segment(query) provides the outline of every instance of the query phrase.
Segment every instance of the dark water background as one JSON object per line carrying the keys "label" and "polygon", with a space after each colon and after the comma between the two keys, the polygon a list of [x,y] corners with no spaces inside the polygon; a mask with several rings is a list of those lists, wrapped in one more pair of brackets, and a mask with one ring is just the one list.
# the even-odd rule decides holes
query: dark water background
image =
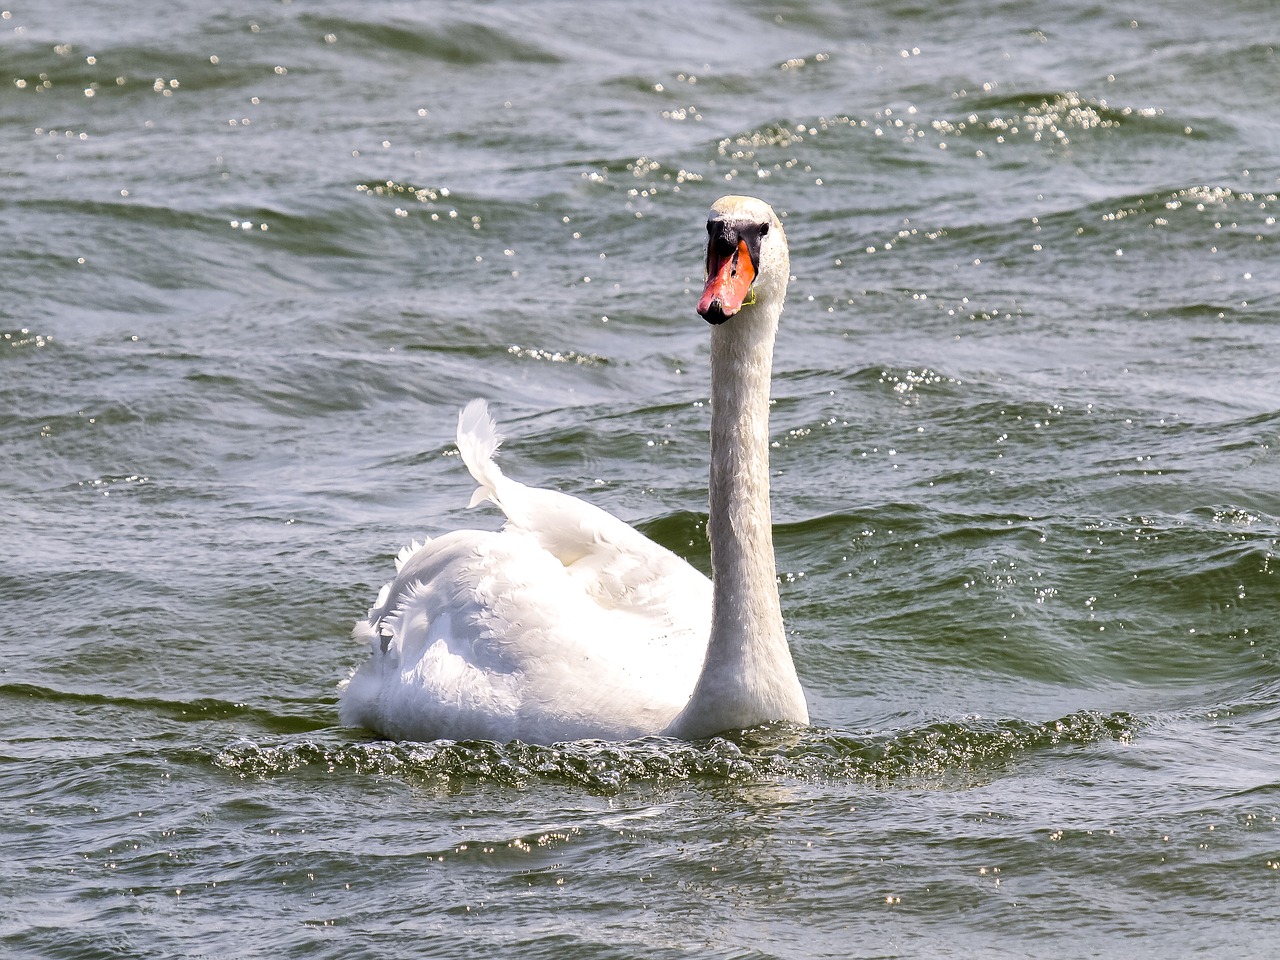
{"label": "dark water background", "polygon": [[[0,15],[0,836],[0,953],[7,957],[1273,957],[1280,926],[1280,594],[1280,379],[1280,14],[1270,1],[759,3],[66,2],[13,0]],[[346,638],[409,537],[497,519],[464,509],[472,486],[450,446],[456,409],[487,395],[509,436],[503,463],[515,477],[589,497],[705,567],[706,327],[694,314],[706,207],[729,191],[761,195],[786,215],[795,275],[775,365],[774,504],[783,605],[815,725],[693,744],[389,744],[337,725],[335,685],[363,656]]]}

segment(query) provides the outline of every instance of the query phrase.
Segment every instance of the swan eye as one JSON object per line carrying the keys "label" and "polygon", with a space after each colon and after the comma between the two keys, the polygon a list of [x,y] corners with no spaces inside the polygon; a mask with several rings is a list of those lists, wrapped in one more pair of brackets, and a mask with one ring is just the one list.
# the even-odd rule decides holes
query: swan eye
{"label": "swan eye", "polygon": [[760,228],[759,235],[762,237],[768,234],[770,229],[770,224],[767,222],[760,224]]}

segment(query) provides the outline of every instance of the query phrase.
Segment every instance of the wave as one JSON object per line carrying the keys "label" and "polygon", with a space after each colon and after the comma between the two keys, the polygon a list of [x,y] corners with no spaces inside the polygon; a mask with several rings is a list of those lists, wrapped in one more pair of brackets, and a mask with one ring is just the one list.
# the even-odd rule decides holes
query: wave
{"label": "wave", "polygon": [[310,770],[398,777],[418,783],[457,787],[464,783],[492,783],[522,789],[541,784],[566,784],[610,795],[632,785],[747,783],[763,781],[854,781],[884,786],[911,784],[944,787],[997,776],[1020,756],[1066,745],[1079,746],[1105,741],[1128,742],[1142,727],[1142,721],[1128,714],[1084,711],[1046,722],[1015,719],[990,720],[976,717],[935,722],[889,733],[860,735],[774,724],[694,743],[655,737],[627,743],[585,741],[547,746],[484,741],[416,743],[371,742],[343,743],[306,739],[280,744],[263,744],[246,739],[230,744],[209,759],[240,776],[268,779]]}
{"label": "wave", "polygon": [[143,713],[168,720],[191,722],[248,720],[266,730],[281,734],[309,732],[324,727],[325,723],[305,714],[287,714],[278,709],[206,697],[185,700],[154,697],[133,697],[82,691],[61,690],[30,683],[0,684],[0,698],[29,702],[33,701],[98,708],[109,707],[132,713]]}
{"label": "wave", "polygon": [[508,62],[550,64],[562,62],[559,55],[529,39],[527,30],[514,23],[502,29],[489,22],[475,22],[461,19],[412,21],[393,19],[378,22],[357,20],[350,17],[336,18],[305,14],[298,19],[311,31],[335,38],[336,42],[382,58],[410,55],[416,60],[430,60],[442,63],[469,66]]}

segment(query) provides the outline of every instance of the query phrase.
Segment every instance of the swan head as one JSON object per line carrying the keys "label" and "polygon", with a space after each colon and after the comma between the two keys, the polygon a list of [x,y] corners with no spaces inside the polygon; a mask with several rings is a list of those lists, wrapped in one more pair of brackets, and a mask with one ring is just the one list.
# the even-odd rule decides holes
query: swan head
{"label": "swan head", "polygon": [[758,304],[773,304],[775,310],[780,310],[790,273],[788,248],[781,222],[770,206],[757,198],[741,196],[725,196],[712,205],[707,221],[708,239],[706,258],[707,281],[696,311],[711,324],[722,324],[746,307]]}

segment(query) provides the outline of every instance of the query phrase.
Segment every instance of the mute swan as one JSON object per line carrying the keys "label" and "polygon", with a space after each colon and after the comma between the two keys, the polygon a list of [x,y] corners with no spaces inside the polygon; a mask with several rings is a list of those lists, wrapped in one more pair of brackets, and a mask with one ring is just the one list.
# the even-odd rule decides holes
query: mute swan
{"label": "mute swan", "polygon": [[478,486],[470,506],[491,500],[507,515],[500,532],[460,530],[405,548],[397,559],[397,574],[353,633],[372,653],[342,686],[341,722],[402,739],[490,739],[548,743],[586,738],[621,740],[656,734],[692,739],[775,720],[808,723],[806,703],[786,640],[777,592],[768,483],[768,416],[772,351],[789,276],[789,255],[782,225],[770,206],[755,198],[729,196],[714,203],[707,223],[706,284],[696,310],[711,326],[711,441],[708,526],[713,573],[711,582],[680,558],[606,512],[570,495],[526,486],[505,476],[493,458],[501,439],[483,399],[470,401],[458,418],[457,447]]}

